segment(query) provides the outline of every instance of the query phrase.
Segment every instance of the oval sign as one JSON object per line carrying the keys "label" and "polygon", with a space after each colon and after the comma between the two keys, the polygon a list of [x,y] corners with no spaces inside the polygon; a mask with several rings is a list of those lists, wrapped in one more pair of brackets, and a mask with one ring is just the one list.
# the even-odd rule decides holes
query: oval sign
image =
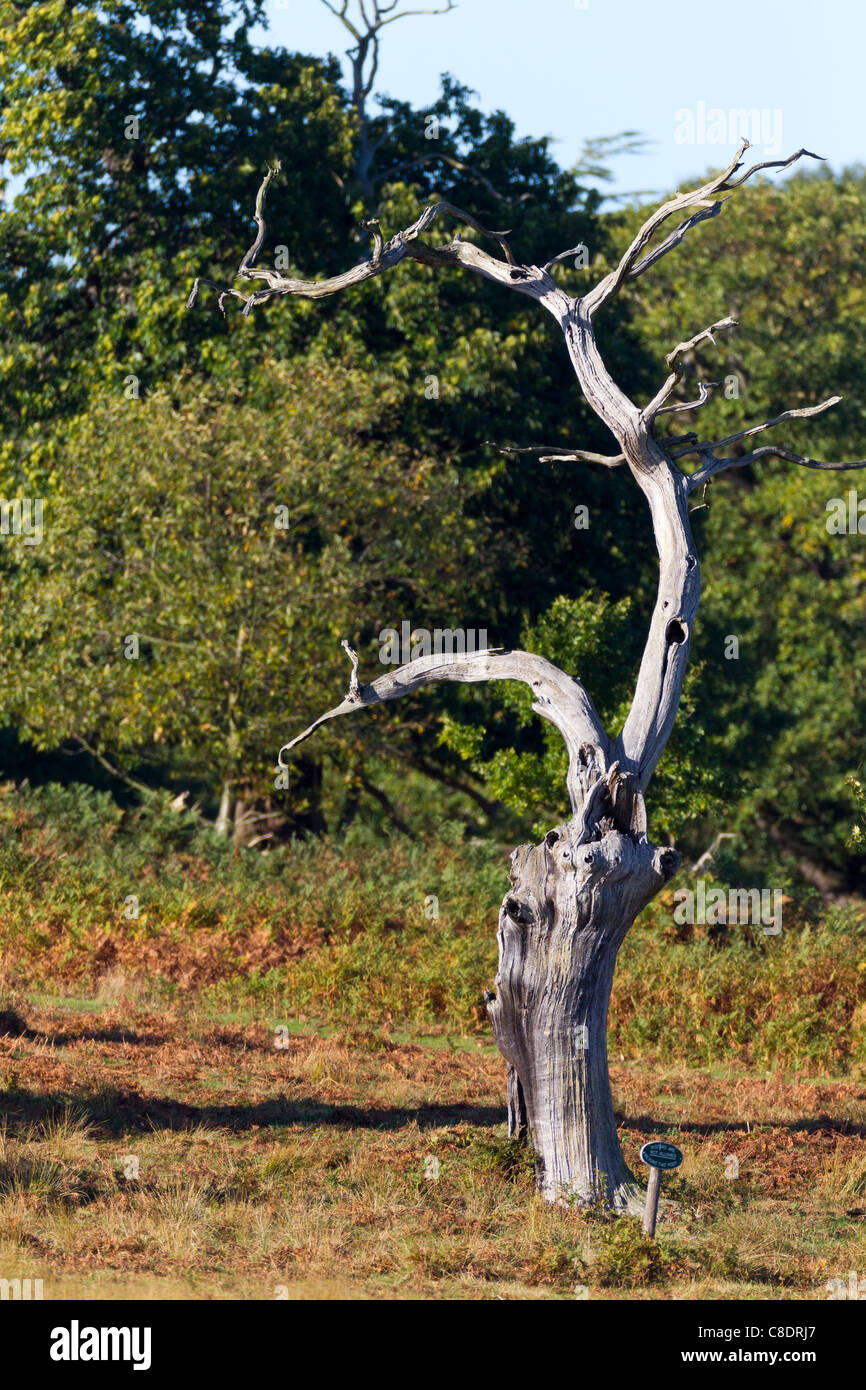
{"label": "oval sign", "polygon": [[649,1166],[662,1169],[670,1169],[678,1167],[683,1163],[684,1155],[675,1145],[664,1141],[654,1141],[644,1145],[640,1151],[640,1160]]}

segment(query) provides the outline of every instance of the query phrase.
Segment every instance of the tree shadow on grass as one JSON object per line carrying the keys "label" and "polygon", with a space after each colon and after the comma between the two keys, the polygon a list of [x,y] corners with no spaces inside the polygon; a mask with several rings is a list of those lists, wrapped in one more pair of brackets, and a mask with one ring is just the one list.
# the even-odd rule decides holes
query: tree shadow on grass
{"label": "tree shadow on grass", "polygon": [[248,1130],[300,1126],[393,1131],[416,1125],[423,1130],[463,1124],[492,1128],[506,1121],[505,1107],[465,1104],[406,1107],[367,1107],[327,1104],[312,1098],[290,1100],[283,1095],[252,1105],[198,1105],[117,1088],[106,1088],[95,1092],[39,1093],[17,1090],[0,1096],[0,1122],[5,1121],[10,1136],[71,1109],[99,1130],[120,1134],[181,1131],[202,1127],[241,1133]]}
{"label": "tree shadow on grass", "polygon": [[59,1047],[77,1043],[93,1042],[102,1043],[122,1043],[153,1046],[162,1046],[167,1040],[166,1035],[149,1033],[141,1034],[125,1028],[90,1028],[73,1032],[57,1033],[32,1029],[15,1010],[1,1010],[0,1015],[0,1038],[9,1038]]}
{"label": "tree shadow on grass", "polygon": [[618,1125],[626,1126],[648,1136],[662,1137],[677,1133],[705,1136],[721,1133],[739,1134],[747,1137],[771,1130],[784,1130],[790,1133],[814,1133],[823,1132],[836,1136],[866,1137],[866,1124],[860,1124],[823,1113],[790,1121],[774,1120],[740,1119],[728,1121],[697,1122],[685,1121],[661,1121],[657,1118],[644,1115],[630,1117],[617,1112],[616,1117]]}

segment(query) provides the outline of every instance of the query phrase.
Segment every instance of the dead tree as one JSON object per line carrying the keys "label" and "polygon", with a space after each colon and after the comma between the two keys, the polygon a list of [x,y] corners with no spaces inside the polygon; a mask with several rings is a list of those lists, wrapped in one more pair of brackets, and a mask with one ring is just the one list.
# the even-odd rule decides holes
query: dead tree
{"label": "dead tree", "polygon": [[[787,168],[809,151],[742,169],[746,140],[729,166],[698,189],[672,197],[648,218],[613,270],[581,297],[570,296],[553,278],[554,266],[574,252],[563,252],[542,266],[516,262],[505,233],[485,231],[470,215],[442,201],[425,207],[415,222],[386,241],[373,223],[371,257],[329,280],[294,280],[256,264],[265,234],[263,206],[273,169],[265,176],[256,200],[257,237],[239,266],[238,278],[259,284],[247,297],[234,287],[220,290],[220,308],[228,295],[244,300],[244,314],[280,296],[325,297],[360,284],[410,259],[432,267],[460,267],[541,304],[559,324],[581,391],[617,443],[608,456],[577,449],[556,455],[580,464],[627,468],[648,503],[659,559],[658,590],[630,711],[618,734],[608,734],[580,680],[530,652],[503,650],[422,657],[364,686],[354,652],[347,697],[280,750],[285,755],[331,719],[406,695],[434,682],[518,680],[532,688],[535,711],[558,727],[567,747],[571,819],[549,830],[539,845],[523,845],[511,854],[511,889],[504,898],[498,924],[499,970],[486,1006],[497,1043],[506,1061],[509,1133],[528,1136],[538,1155],[538,1184],[546,1197],[632,1210],[644,1196],[620,1152],[605,1052],[607,1011],[617,952],[636,916],[677,869],[678,853],[648,840],[644,795],[675,721],[699,599],[700,569],[690,524],[689,497],[718,474],[772,456],[817,469],[861,468],[866,461],[826,464],[768,443],[739,455],[719,453],[792,418],[817,414],[840,398],[785,413],[720,439],[662,435],[657,421],[678,411],[695,410],[709,397],[710,383],[701,383],[697,401],[675,402],[684,357],[736,323],[726,318],[674,347],[666,359],[668,375],[652,400],[640,406],[613,380],[597,347],[594,318],[631,281],[648,272],[700,223],[719,214],[726,195],[763,168]],[[452,219],[499,244],[499,256],[457,236],[447,244],[432,245],[424,235],[442,219]],[[661,239],[655,233],[681,212],[685,217]],[[679,462],[692,456],[698,466],[688,473]]]}
{"label": "dead tree", "polygon": [[398,0],[359,0],[356,14],[350,6],[350,0],[322,0],[325,5],[354,39],[354,46],[347,51],[352,73],[352,105],[358,120],[358,149],[356,163],[356,176],[363,196],[370,207],[374,203],[377,179],[372,178],[373,159],[386,135],[376,140],[371,136],[368,104],[378,74],[381,30],[403,18],[450,13],[455,7],[454,0],[449,0],[440,8],[400,10]]}

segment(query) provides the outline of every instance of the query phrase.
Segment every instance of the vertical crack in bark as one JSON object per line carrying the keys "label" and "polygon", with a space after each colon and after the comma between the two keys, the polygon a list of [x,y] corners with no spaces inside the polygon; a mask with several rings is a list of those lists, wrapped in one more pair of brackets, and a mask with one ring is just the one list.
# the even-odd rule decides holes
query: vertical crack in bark
{"label": "vertical crack in bark", "polygon": [[523,1090],[519,1077],[515,1068],[508,1063],[507,1075],[508,1136],[524,1142],[528,1136],[528,1121]]}

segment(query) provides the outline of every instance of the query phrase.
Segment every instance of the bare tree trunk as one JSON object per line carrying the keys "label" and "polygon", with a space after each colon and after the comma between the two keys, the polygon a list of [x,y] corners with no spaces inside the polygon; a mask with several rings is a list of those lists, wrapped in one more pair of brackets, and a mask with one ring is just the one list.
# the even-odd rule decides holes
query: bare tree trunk
{"label": "bare tree trunk", "polygon": [[232,807],[232,783],[228,779],[223,782],[219,807],[214,826],[216,833],[224,837],[228,835],[232,819],[231,813]]}
{"label": "bare tree trunk", "polygon": [[549,1200],[572,1199],[582,1205],[600,1200],[617,1210],[638,1209],[644,1196],[623,1159],[617,1135],[608,1072],[606,1036],[608,1006],[617,953],[635,917],[676,868],[677,856],[672,850],[659,850],[638,834],[610,830],[598,839],[599,825],[584,826],[581,819],[549,832],[540,846],[523,846],[512,854],[512,890],[505,898],[499,915],[499,963],[495,996],[488,999],[488,1012],[499,1049],[508,1062],[509,1134],[529,1138],[538,1156],[537,1185]]}
{"label": "bare tree trunk", "polygon": [[522,846],[511,854],[511,890],[504,899],[499,920],[499,966],[495,994],[487,994],[487,1006],[497,1044],[508,1064],[509,1131],[513,1135],[530,1139],[538,1155],[538,1186],[551,1201],[569,1197],[581,1203],[602,1202],[618,1211],[633,1208],[642,1199],[619,1148],[607,1070],[606,1039],[607,1011],[617,952],[636,916],[675,871],[679,857],[672,848],[658,848],[648,841],[640,775],[610,757],[613,750],[584,687],[542,658],[525,652],[489,651],[420,658],[364,687],[357,679],[357,656],[348,648],[353,665],[348,697],[286,746],[294,747],[327,721],[358,708],[404,696],[423,685],[449,680],[468,682],[514,679],[525,681],[533,691],[533,709],[560,729],[569,751],[568,787],[574,815],[569,822],[549,831],[539,846]]}

